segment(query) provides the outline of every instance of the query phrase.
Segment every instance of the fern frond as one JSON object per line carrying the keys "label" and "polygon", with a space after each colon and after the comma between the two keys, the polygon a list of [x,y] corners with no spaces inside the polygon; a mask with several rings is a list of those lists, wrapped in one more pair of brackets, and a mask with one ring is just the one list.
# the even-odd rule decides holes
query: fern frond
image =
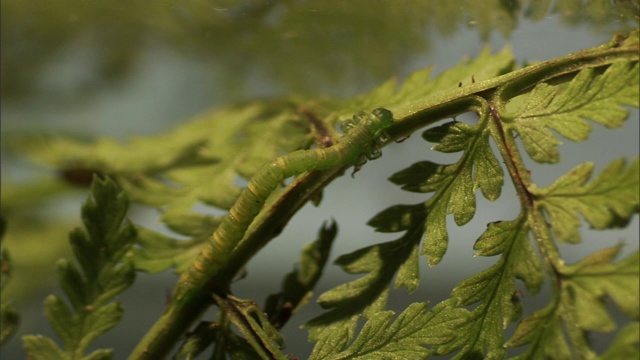
{"label": "fern frond", "polygon": [[123,314],[123,310],[118,302],[110,302],[113,298],[131,285],[135,278],[135,272],[129,251],[136,237],[134,226],[125,218],[129,203],[126,195],[111,179],[101,180],[94,176],[91,192],[91,197],[83,207],[82,214],[84,229],[75,229],[70,235],[70,242],[79,267],[63,258],[56,265],[61,286],[68,299],[68,304],[56,295],[50,295],[45,302],[45,312],[50,323],[62,342],[63,347],[58,347],[53,340],[39,335],[30,335],[23,337],[25,349],[31,359],[55,359],[68,360],[111,359],[112,350],[97,350],[88,355],[84,355],[91,344],[96,338],[117,325]]}

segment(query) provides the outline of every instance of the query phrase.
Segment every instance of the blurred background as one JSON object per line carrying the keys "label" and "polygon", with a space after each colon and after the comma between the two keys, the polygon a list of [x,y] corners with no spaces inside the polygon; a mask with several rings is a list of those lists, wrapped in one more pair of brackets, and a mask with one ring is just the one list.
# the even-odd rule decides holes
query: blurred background
{"label": "blurred background", "polygon": [[[637,26],[638,1],[592,0],[529,1],[491,0],[485,1],[303,0],[165,0],[150,2],[52,0],[4,0],[1,4],[1,135],[2,213],[9,221],[4,243],[13,261],[13,276],[3,296],[12,298],[22,317],[19,332],[0,351],[2,359],[23,359],[20,335],[38,333],[54,337],[41,309],[46,294],[57,291],[53,268],[58,257],[69,256],[67,233],[79,223],[80,206],[88,192],[59,185],[57,170],[31,164],[9,145],[11,137],[30,132],[65,134],[85,138],[109,137],[118,140],[159,133],[179,124],[204,111],[224,105],[297,94],[312,97],[347,97],[366,92],[393,76],[403,80],[411,72],[433,65],[435,75],[467,57],[475,57],[486,45],[497,51],[510,45],[519,63],[546,60],[608,41],[614,33]],[[423,202],[421,195],[405,193],[386,180],[391,174],[425,158],[452,160],[429,150],[431,145],[415,136],[404,142],[386,147],[382,158],[368,164],[354,177],[339,178],[325,192],[321,207],[305,206],[276,241],[259,253],[247,269],[248,277],[234,286],[236,296],[262,301],[267,295],[278,291],[282,277],[292,269],[302,247],[313,239],[324,220],[337,219],[340,229],[331,258],[374,243],[395,239],[394,234],[379,234],[364,226],[368,219],[391,204]],[[392,294],[390,308],[401,310],[411,302],[444,300],[458,282],[494,264],[494,258],[474,258],[472,246],[489,221],[512,219],[519,207],[507,182],[501,199],[492,204],[478,196],[478,212],[473,221],[460,229],[451,222],[449,251],[439,266],[427,269],[425,260],[421,288],[411,295],[400,289]],[[122,324],[99,340],[96,346],[116,348],[116,359],[124,359],[163,310],[176,276],[167,272],[151,276],[140,273],[136,284],[120,297],[126,312]],[[577,145],[564,140],[560,165],[530,165],[535,180],[543,187],[581,162],[591,161],[597,164],[596,174],[615,158],[638,156],[638,113],[635,109],[624,127],[612,130],[595,127],[588,141]],[[596,250],[622,242],[628,243],[627,252],[638,248],[638,217],[623,231],[585,231],[582,245],[560,247],[568,261],[575,261]],[[286,325],[287,352],[306,359],[312,346],[298,327],[322,311],[313,301]],[[330,265],[315,295],[354,278]],[[134,208],[131,215],[133,221],[147,227],[157,226],[159,214]],[[545,302],[545,291],[537,296],[524,294],[525,316]],[[593,341],[606,346],[607,336]]]}

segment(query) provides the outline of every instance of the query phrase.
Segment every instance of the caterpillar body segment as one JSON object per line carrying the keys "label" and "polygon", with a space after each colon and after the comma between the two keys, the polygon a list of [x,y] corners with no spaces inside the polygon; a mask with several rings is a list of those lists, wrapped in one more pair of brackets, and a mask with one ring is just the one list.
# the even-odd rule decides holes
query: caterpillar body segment
{"label": "caterpillar body segment", "polygon": [[380,156],[380,146],[389,140],[384,130],[393,124],[393,115],[388,109],[378,108],[370,114],[358,113],[350,120],[344,123],[342,127],[345,134],[332,146],[322,149],[299,150],[280,157],[270,163],[266,164],[256,173],[211,237],[203,247],[198,257],[182,276],[173,298],[179,301],[192,289],[202,286],[225,265],[232,251],[245,235],[247,230],[260,211],[269,196],[286,178],[312,170],[324,170],[353,165],[356,171],[369,159],[374,159]]}

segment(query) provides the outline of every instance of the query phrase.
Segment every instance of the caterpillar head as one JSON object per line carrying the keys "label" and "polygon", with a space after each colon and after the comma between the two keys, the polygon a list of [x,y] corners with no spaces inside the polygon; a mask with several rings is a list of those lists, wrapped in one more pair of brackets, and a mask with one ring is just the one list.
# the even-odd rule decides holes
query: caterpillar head
{"label": "caterpillar head", "polygon": [[392,112],[387,109],[383,108],[377,108],[372,111],[373,116],[378,120],[375,140],[377,144],[381,145],[386,143],[390,140],[390,136],[387,133],[385,129],[392,125],[394,121]]}
{"label": "caterpillar head", "polygon": [[377,131],[383,130],[393,124],[394,121],[392,112],[387,109],[383,108],[376,108],[369,115],[363,112],[359,112],[353,115],[352,119],[344,121],[341,125],[341,129],[346,135],[351,129],[360,124],[366,123],[369,127],[373,126]]}

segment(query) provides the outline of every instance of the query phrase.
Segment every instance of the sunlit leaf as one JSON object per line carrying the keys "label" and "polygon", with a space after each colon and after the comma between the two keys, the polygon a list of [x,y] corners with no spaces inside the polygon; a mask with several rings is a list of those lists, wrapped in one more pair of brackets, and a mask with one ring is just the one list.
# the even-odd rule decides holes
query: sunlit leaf
{"label": "sunlit leaf", "polygon": [[266,301],[265,310],[269,315],[271,323],[278,328],[284,325],[291,314],[297,311],[309,301],[312,295],[316,284],[321,276],[329,257],[330,250],[337,233],[337,224],[334,222],[328,225],[324,224],[319,233],[318,239],[305,247],[300,257],[299,267],[285,277],[282,286],[282,292],[269,296]]}
{"label": "sunlit leaf", "polygon": [[627,219],[637,210],[640,203],[640,160],[636,159],[626,167],[623,158],[613,162],[596,177],[589,182],[594,165],[590,162],[580,165],[556,180],[553,184],[546,188],[533,187],[531,191],[536,197],[537,201],[548,213],[553,226],[554,233],[559,240],[565,242],[576,243],[580,241],[578,230],[580,223],[579,214],[595,229],[604,229],[616,226],[619,219]]}
{"label": "sunlit leaf", "polygon": [[467,315],[465,310],[452,308],[442,304],[429,311],[427,309],[427,303],[414,303],[409,306],[392,322],[393,311],[378,312],[367,321],[353,342],[345,348],[323,346],[324,340],[320,341],[310,359],[336,359],[353,358],[374,360],[392,356],[397,359],[419,359],[427,357],[433,352],[425,346],[432,345],[437,345],[452,339],[455,335],[452,329],[457,327],[463,322]]}
{"label": "sunlit leaf", "polygon": [[488,269],[465,280],[456,286],[451,295],[455,306],[467,306],[478,304],[464,323],[459,328],[459,336],[452,341],[441,346],[438,351],[444,355],[459,350],[457,358],[464,358],[470,356],[481,356],[487,358],[499,358],[505,355],[503,330],[511,323],[519,319],[522,311],[518,296],[519,291],[515,286],[515,278],[524,279],[529,291],[536,293],[542,282],[542,269],[535,253],[528,242],[526,222],[522,217],[514,221],[495,223],[491,224],[475,245],[477,249],[487,247],[492,250],[484,255],[501,253],[502,255],[496,264]]}
{"label": "sunlit leaf", "polygon": [[[605,304],[605,298],[611,298],[616,305],[634,321],[638,321],[640,310],[640,298],[638,284],[640,273],[639,261],[640,254],[636,251],[620,262],[612,262],[621,249],[621,245],[597,251],[574,265],[568,265],[561,268],[562,286],[554,301],[545,307],[522,320],[512,338],[505,345],[510,347],[528,346],[527,350],[517,359],[544,357],[552,359],[564,359],[568,357],[593,357],[595,353],[588,340],[588,331],[605,332],[612,331],[616,326]],[[637,353],[637,338],[629,338],[637,333],[637,328],[632,325],[619,332],[616,342],[608,351],[605,358],[611,358],[612,354],[621,353]]]}
{"label": "sunlit leaf", "polygon": [[535,358],[562,359],[571,358],[571,350],[565,339],[560,318],[555,304],[549,304],[548,306],[523,319],[518,326],[515,333],[512,337],[505,345],[509,347],[517,347],[529,345],[526,351],[515,358],[520,360]]}
{"label": "sunlit leaf", "polygon": [[565,279],[563,283],[568,294],[566,299],[571,302],[571,307],[578,315],[578,325],[587,330],[607,331],[611,330],[616,326],[606,313],[603,302],[605,297],[609,298],[629,317],[636,320],[640,320],[640,306],[638,302],[640,298],[640,290],[638,286],[640,273],[640,253],[636,251],[623,260],[614,264],[611,260],[620,252],[621,246],[601,250],[580,261],[574,265],[568,266],[562,270],[562,274]]}
{"label": "sunlit leaf", "polygon": [[636,322],[628,325],[621,329],[612,343],[605,353],[600,356],[599,359],[604,360],[627,359],[633,359],[640,356],[640,323]]}
{"label": "sunlit leaf", "polygon": [[362,273],[367,275],[339,286],[322,294],[318,300],[322,306],[331,310],[307,323],[305,327],[309,329],[310,339],[317,340],[327,336],[332,336],[327,341],[331,342],[338,341],[344,345],[349,339],[333,338],[333,334],[339,333],[346,334],[353,334],[359,315],[363,313],[366,319],[383,309],[387,301],[389,285],[396,273],[400,274],[396,281],[396,286],[406,286],[411,292],[417,287],[419,273],[415,271],[418,244],[420,239],[420,234],[407,235],[397,240],[361,249],[349,254],[339,257],[336,261],[346,272],[355,274]]}
{"label": "sunlit leaf", "polygon": [[612,128],[621,126],[628,115],[628,111],[623,105],[638,106],[640,95],[640,76],[638,63],[615,62],[601,75],[594,69],[584,69],[567,84],[551,85],[544,83],[537,85],[531,93],[522,96],[525,98],[513,103],[520,104],[507,109],[510,114],[502,116],[507,128],[516,131],[520,136],[527,152],[535,161],[543,163],[555,163],[559,161],[557,146],[561,143],[550,130],[554,130],[567,139],[574,141],[585,141],[592,127],[586,120],[591,120],[601,125]]}
{"label": "sunlit leaf", "polygon": [[424,131],[423,136],[426,140],[437,143],[433,149],[444,152],[464,152],[462,158],[452,165],[440,165],[429,162],[421,162],[393,175],[390,180],[409,191],[436,192],[425,204],[426,211],[425,234],[423,249],[431,265],[437,264],[442,258],[448,247],[448,233],[446,227],[446,216],[453,213],[456,224],[463,225],[470,221],[475,213],[475,189],[479,188],[485,197],[494,201],[500,196],[504,177],[501,167],[488,143],[489,137],[480,129],[487,123],[483,120],[475,127],[457,122],[451,122]]}
{"label": "sunlit leaf", "polygon": [[432,68],[428,67],[413,73],[396,89],[396,80],[392,79],[386,82],[368,94],[344,101],[336,102],[330,106],[336,107],[335,117],[345,118],[358,111],[367,110],[382,106],[391,110],[396,117],[402,118],[412,113],[415,109],[425,105],[425,99],[433,100],[442,92],[456,88],[461,84],[469,84],[473,82],[489,79],[507,72],[513,68],[513,56],[509,47],[505,47],[502,51],[496,54],[491,54],[490,48],[485,48],[476,58],[464,60],[435,77],[431,79]]}

